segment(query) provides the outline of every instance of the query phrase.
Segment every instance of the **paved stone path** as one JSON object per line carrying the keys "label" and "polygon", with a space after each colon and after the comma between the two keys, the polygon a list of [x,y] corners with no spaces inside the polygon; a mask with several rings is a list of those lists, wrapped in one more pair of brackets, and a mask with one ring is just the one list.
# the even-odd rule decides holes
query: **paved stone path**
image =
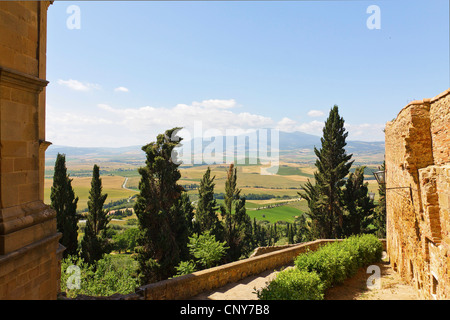
{"label": "paved stone path", "polygon": [[236,283],[231,283],[224,286],[220,288],[210,291],[204,292],[190,299],[197,300],[257,300],[257,296],[255,292],[255,288],[260,289],[266,286],[268,282],[274,278],[281,268],[274,270],[269,270],[257,275],[250,276]]}
{"label": "paved stone path", "polygon": [[[342,285],[329,289],[325,295],[325,300],[418,300],[420,299],[415,290],[412,286],[404,282],[396,272],[395,273],[386,261],[376,264],[381,270],[381,287],[378,289],[369,289],[367,286],[367,279],[373,273],[367,273],[365,269],[361,269],[354,277],[346,280]],[[274,270],[269,270],[257,275],[248,277],[236,283],[231,283],[220,288],[200,294],[192,298],[194,300],[258,300],[254,289],[260,289],[266,286],[268,282],[274,278],[281,268]]]}

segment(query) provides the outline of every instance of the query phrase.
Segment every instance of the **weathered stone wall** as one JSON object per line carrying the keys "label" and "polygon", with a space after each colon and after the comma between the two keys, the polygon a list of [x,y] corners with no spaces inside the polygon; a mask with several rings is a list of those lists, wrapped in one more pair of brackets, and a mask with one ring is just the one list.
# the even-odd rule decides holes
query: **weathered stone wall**
{"label": "weathered stone wall", "polygon": [[49,143],[45,141],[45,88],[47,84],[46,77],[46,35],[47,11],[50,1],[0,1],[0,160],[0,299],[39,299],[56,298],[58,281],[57,268],[61,251],[58,242],[60,235],[56,232],[56,212],[43,203],[44,193],[44,166],[45,150]]}
{"label": "weathered stone wall", "polygon": [[[203,270],[186,275],[154,283],[140,287],[136,292],[128,295],[124,295],[116,294],[110,297],[94,297],[82,296],[76,298],[78,299],[101,299],[124,300],[175,300],[188,299],[203,292],[221,287],[229,283],[237,282],[249,276],[256,275],[268,270],[280,268],[292,264],[295,258],[300,254],[309,251],[314,251],[322,246],[335,241],[342,241],[342,239],[322,239],[314,241],[286,246],[279,246],[265,247],[271,252],[255,255],[249,258],[208,269]],[[383,248],[386,249],[386,242],[383,238]],[[263,252],[258,250],[254,252]]]}
{"label": "weathered stone wall", "polygon": [[417,289],[423,298],[450,299],[450,262],[449,258],[450,238],[449,230],[450,164],[450,89],[434,98],[414,101],[401,110],[396,119],[386,124],[386,153],[387,249],[393,267],[397,271]]}
{"label": "weathered stone wall", "polygon": [[[268,270],[279,268],[291,264],[297,255],[304,252],[317,250],[319,247],[338,240],[330,239],[322,239],[315,241],[293,245],[283,249],[215,267],[199,271],[186,275],[142,286],[134,293],[127,295],[115,295],[109,298],[120,300],[176,300],[187,299],[206,291],[221,287],[227,284],[239,281],[249,276],[258,274]],[[95,297],[81,297],[81,299],[87,299]]]}

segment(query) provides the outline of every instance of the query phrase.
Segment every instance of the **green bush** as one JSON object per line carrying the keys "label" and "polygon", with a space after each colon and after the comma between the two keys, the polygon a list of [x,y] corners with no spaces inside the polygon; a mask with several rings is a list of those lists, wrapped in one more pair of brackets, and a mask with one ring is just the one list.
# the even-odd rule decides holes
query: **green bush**
{"label": "green bush", "polygon": [[338,242],[334,242],[323,246],[317,250],[300,254],[295,260],[295,264],[296,268],[280,272],[274,280],[269,283],[267,287],[257,291],[258,298],[264,300],[272,299],[277,300],[304,300],[323,299],[324,291],[334,285],[342,283],[345,279],[355,275],[359,268],[381,261],[382,249],[382,243],[373,235],[358,235]]}
{"label": "green bush", "polygon": [[[87,264],[79,257],[70,256],[62,260],[61,267],[61,291],[66,293],[68,297],[73,298],[80,294],[91,296],[109,296],[115,293],[126,294],[133,292],[138,285],[137,281],[133,276],[135,269],[133,265],[114,262],[110,255],[105,255],[104,258],[91,265]],[[79,278],[78,286],[76,280],[77,276]]]}
{"label": "green bush", "polygon": [[323,300],[324,292],[323,284],[318,274],[314,272],[308,272],[294,268],[282,271],[277,274],[276,278],[269,283],[267,287],[257,291],[258,299],[263,300]]}
{"label": "green bush", "polygon": [[210,268],[217,265],[226,253],[226,252],[229,247],[225,246],[226,242],[216,241],[215,236],[208,231],[205,231],[201,234],[195,234],[189,238],[188,248],[190,253],[201,266],[205,268]]}
{"label": "green bush", "polygon": [[193,272],[197,271],[195,262],[191,260],[189,261],[184,261],[180,262],[178,266],[176,267],[177,273],[174,277],[180,276],[193,273]]}
{"label": "green bush", "polygon": [[342,283],[347,278],[352,276],[363,266],[380,261],[382,252],[382,243],[373,235],[359,235],[350,237],[340,242],[336,242],[326,245],[315,251],[299,255],[295,260],[295,264],[298,269],[311,272],[313,271],[318,273],[324,283],[326,289],[333,285]]}

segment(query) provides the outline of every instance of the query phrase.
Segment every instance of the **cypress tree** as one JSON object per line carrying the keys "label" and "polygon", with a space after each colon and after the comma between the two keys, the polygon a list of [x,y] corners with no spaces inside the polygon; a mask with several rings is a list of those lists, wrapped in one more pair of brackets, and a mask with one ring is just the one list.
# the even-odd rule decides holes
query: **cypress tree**
{"label": "cypress tree", "polygon": [[198,233],[202,233],[205,231],[210,231],[210,234],[214,235],[217,241],[223,241],[223,230],[216,212],[218,209],[217,203],[214,197],[214,182],[215,176],[211,178],[211,171],[209,167],[208,167],[202,179],[198,190],[199,196],[198,203],[195,215],[195,221],[198,226]]}
{"label": "cypress tree", "polygon": [[235,226],[235,235],[237,239],[237,252],[240,252],[238,257],[236,252],[236,258],[238,259],[242,256],[248,256],[253,249],[252,242],[252,228],[251,219],[246,212],[245,202],[246,202],[245,197],[241,197],[236,203],[233,218]]}
{"label": "cypress tree", "polygon": [[250,251],[251,243],[251,218],[247,215],[245,205],[245,198],[240,196],[241,190],[237,188],[237,170],[232,163],[227,173],[227,179],[225,185],[225,189],[224,204],[221,205],[220,209],[222,217],[224,221],[224,239],[227,243],[229,249],[227,252],[227,260],[232,261],[238,260],[242,254],[246,254]]}
{"label": "cypress tree", "polygon": [[175,149],[180,143],[182,139],[173,135],[181,128],[173,128],[157,136],[156,141],[143,146],[142,150],[146,153],[146,166],[139,169],[141,177],[139,185],[140,191],[134,209],[139,222],[140,236],[138,240],[138,245],[136,258],[138,263],[139,280],[141,284],[150,283],[166,279],[176,274],[176,267],[184,256],[186,251],[189,232],[187,218],[180,200],[184,188],[177,183],[181,176],[178,168],[180,164],[174,161]]}
{"label": "cypress tree", "polygon": [[354,173],[350,173],[345,185],[343,192],[343,198],[346,211],[344,217],[343,235],[346,236],[357,235],[363,233],[369,233],[375,230],[370,230],[369,227],[375,228],[374,223],[375,223],[374,210],[375,206],[372,200],[370,200],[368,193],[368,182],[364,183],[364,166],[356,168]]}
{"label": "cypress tree", "polygon": [[173,207],[171,218],[172,219],[171,223],[172,231],[175,237],[175,242],[177,243],[179,250],[179,254],[180,260],[188,260],[189,256],[189,247],[188,249],[189,237],[193,236],[194,230],[193,220],[194,216],[194,209],[191,203],[189,196],[186,192],[182,192],[181,196],[178,200]]}
{"label": "cypress tree", "polygon": [[100,177],[99,169],[98,165],[94,165],[91,183],[91,188],[89,192],[88,211],[86,222],[85,233],[81,243],[82,251],[81,256],[87,263],[92,264],[99,260],[110,250],[107,238],[108,224],[111,219],[103,208],[107,195],[108,194],[102,194],[102,181]]}
{"label": "cypress tree", "polygon": [[60,243],[66,248],[62,256],[66,257],[69,255],[78,255],[78,226],[77,224],[80,218],[76,211],[79,198],[75,198],[75,194],[71,184],[72,180],[67,173],[65,155],[57,153],[54,170],[53,184],[50,197],[51,201],[51,207],[56,211],[57,223],[57,230],[62,233],[62,237],[60,239]]}
{"label": "cypress tree", "polygon": [[314,239],[312,235],[311,229],[311,225],[307,219],[307,213],[303,213],[303,214],[299,216],[296,220],[296,222],[298,225],[295,232],[296,238],[297,243],[312,241]]}
{"label": "cypress tree", "polygon": [[288,244],[294,244],[294,232],[292,224],[288,223],[286,229],[287,227],[286,234],[288,240]]}
{"label": "cypress tree", "polygon": [[350,161],[352,155],[347,155],[345,149],[348,134],[344,127],[344,119],[339,115],[338,106],[336,105],[331,109],[323,130],[323,136],[321,139],[321,149],[313,148],[317,158],[315,165],[317,170],[314,174],[315,182],[315,186],[309,185],[303,189],[307,193],[306,198],[312,196],[313,206],[311,214],[319,219],[313,222],[318,225],[315,228],[321,238],[338,238],[342,237],[343,217],[342,188],[345,183],[344,179],[348,174],[353,161]]}

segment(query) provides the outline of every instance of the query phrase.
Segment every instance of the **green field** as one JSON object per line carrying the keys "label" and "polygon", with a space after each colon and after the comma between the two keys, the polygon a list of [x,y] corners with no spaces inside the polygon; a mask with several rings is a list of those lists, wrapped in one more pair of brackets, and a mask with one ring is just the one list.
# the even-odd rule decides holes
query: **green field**
{"label": "green field", "polygon": [[294,222],[296,217],[301,215],[303,212],[296,208],[288,206],[281,206],[273,208],[268,209],[252,210],[247,210],[247,214],[249,215],[251,219],[255,218],[258,220],[265,220],[271,222],[269,223],[274,223],[279,221]]}
{"label": "green field", "polygon": [[[286,205],[273,208],[262,208],[258,210],[253,210],[259,207],[266,207],[281,201],[281,197],[285,196],[296,198],[303,184],[310,179],[313,183],[313,174],[316,169],[313,165],[294,163],[281,162],[277,174],[271,175],[261,175],[261,165],[255,165],[237,166],[237,187],[241,189],[241,196],[252,194],[259,195],[271,195],[280,197],[267,200],[246,200],[247,213],[258,220],[266,220],[272,222],[282,221],[293,222],[295,218],[307,210],[306,201],[293,202]],[[140,176],[136,169],[142,164],[128,164],[96,161],[100,167],[103,186],[103,192],[109,194],[105,204],[115,201],[126,199],[137,193]],[[67,167],[73,180],[72,185],[79,200],[77,209],[81,211],[87,208],[91,179],[91,168],[93,164],[89,161],[83,162],[72,162],[68,160]],[[179,184],[184,185],[199,184],[202,177],[208,166],[195,166],[191,167],[180,167],[181,178]],[[228,164],[210,165],[212,176],[215,176],[215,194],[224,193]],[[45,191],[45,202],[50,204],[50,190],[52,183],[53,167],[47,164],[46,168]],[[376,181],[369,181],[369,192],[375,192],[377,201],[378,195]],[[196,201],[198,197],[198,190],[188,190],[191,201]],[[368,168],[366,174],[368,179],[375,167]],[[125,189],[121,187],[127,177],[126,187],[134,190]],[[223,200],[218,200],[219,204]]]}

